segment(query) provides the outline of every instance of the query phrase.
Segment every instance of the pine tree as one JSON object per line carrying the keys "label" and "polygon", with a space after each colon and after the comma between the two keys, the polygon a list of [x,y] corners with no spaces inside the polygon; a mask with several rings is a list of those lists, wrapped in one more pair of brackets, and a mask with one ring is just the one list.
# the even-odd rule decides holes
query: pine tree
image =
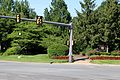
{"label": "pine tree", "polygon": [[[47,7],[44,12],[44,14],[45,20],[59,22],[66,23],[70,23],[71,19],[70,13],[69,13],[67,9],[67,5],[65,4],[64,0],[52,0],[51,4],[50,11],[48,11]],[[47,35],[48,35],[46,38],[46,39],[44,37],[42,42],[44,46],[45,43],[43,42],[47,42],[44,40],[50,40],[48,41],[51,43],[55,43],[59,41],[59,44],[65,44],[67,40],[69,37],[68,38],[69,34],[68,29],[66,29],[63,25],[62,27],[53,25],[46,25],[45,29],[46,27],[48,29],[46,34]],[[55,40],[54,42],[52,41]],[[57,39],[59,40],[56,40]]]}
{"label": "pine tree", "polygon": [[94,14],[95,4],[95,0],[83,0],[83,2],[80,2],[81,7],[82,9],[82,13],[76,10],[78,16],[75,18],[73,20],[75,24],[73,25],[75,26],[74,30],[75,28],[74,33],[74,37],[76,41],[76,42],[74,46],[75,49],[77,49],[77,52],[81,51],[87,48],[87,47],[91,47],[91,43],[90,42],[92,35],[91,31],[92,31],[93,24],[95,24],[95,20],[94,17],[95,19]]}
{"label": "pine tree", "polygon": [[[0,43],[3,51],[4,48],[5,54],[7,54],[7,50],[9,51],[13,49],[11,48],[14,48],[18,50],[19,49],[24,52],[24,50],[26,54],[29,53],[33,52],[31,51],[37,49],[39,47],[40,49],[40,46],[37,45],[39,45],[38,34],[40,35],[39,33],[32,28],[31,29],[33,29],[33,30],[31,30],[27,27],[29,26],[31,27],[31,24],[30,23],[28,24],[28,22],[24,22],[20,24],[16,24],[16,21],[12,19],[0,19],[1,23],[0,26],[0,38],[1,36]],[[1,15],[14,16],[18,13],[20,13],[22,17],[31,18],[35,18],[36,14],[34,10],[35,9],[30,8],[29,5],[29,4],[27,0],[23,1],[23,0],[22,1],[18,1],[18,0],[12,2],[12,0],[6,0],[0,3],[3,4],[0,7],[1,8],[0,11]],[[22,35],[18,37],[18,34],[16,34],[21,32],[23,32],[23,34]],[[7,5],[7,6],[5,9],[5,5]],[[35,48],[33,47],[38,46]],[[22,25],[22,30],[21,28]],[[25,25],[26,23],[27,25]],[[35,33],[37,32],[37,34]],[[10,50],[9,48],[10,46]],[[33,27],[33,24],[32,26]],[[22,39],[24,40],[21,40]],[[33,42],[30,42],[31,41]],[[33,45],[35,46],[32,46]],[[30,48],[31,47],[33,48]]]}
{"label": "pine tree", "polygon": [[65,4],[64,0],[52,0],[50,10],[49,14],[50,12],[50,15],[51,19],[50,17],[51,21],[61,22],[65,23],[69,23],[71,21],[71,17],[70,14],[67,9],[67,5]]}
{"label": "pine tree", "polygon": [[[14,20],[4,19],[0,19],[0,44],[1,50],[6,50],[9,46],[10,42],[8,38],[7,40],[7,35],[11,33],[14,27],[15,21]],[[13,0],[0,0],[0,15],[12,15],[13,13],[12,12],[14,4]]]}
{"label": "pine tree", "polygon": [[[120,42],[119,37],[119,32],[118,30],[120,29],[118,21],[119,21],[120,12],[118,4],[118,1],[116,0],[105,0],[107,1],[103,2],[102,6],[99,8],[98,9],[98,16],[99,14],[98,25],[97,23],[98,27],[98,34],[95,35],[100,35],[94,39],[98,38],[99,40],[99,44],[102,44],[108,46],[110,51],[115,49],[119,49],[119,40]],[[107,51],[108,53],[108,50]]]}

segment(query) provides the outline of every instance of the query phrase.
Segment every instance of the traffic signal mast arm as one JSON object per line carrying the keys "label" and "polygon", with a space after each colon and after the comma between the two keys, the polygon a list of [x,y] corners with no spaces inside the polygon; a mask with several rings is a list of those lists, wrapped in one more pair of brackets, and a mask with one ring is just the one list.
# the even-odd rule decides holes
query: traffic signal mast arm
{"label": "traffic signal mast arm", "polygon": [[[42,23],[47,23],[47,24],[54,24],[54,25],[58,25],[58,26],[65,26],[65,27],[68,27],[70,31],[70,46],[69,46],[69,54],[68,55],[69,55],[69,63],[72,63],[72,35],[73,35],[73,26],[71,22],[70,24],[60,23],[59,22],[45,21],[42,20],[42,18],[38,19],[38,25],[42,24]],[[19,20],[17,22],[20,22],[21,19],[22,21],[31,21],[31,22],[36,22],[37,23],[37,19],[27,19],[27,18],[21,18],[19,14],[19,18],[18,18]],[[0,16],[0,18],[9,18],[9,19],[16,19],[17,20],[17,16],[16,17],[12,17],[12,16]],[[42,21],[43,21],[43,22]]]}
{"label": "traffic signal mast arm", "polygon": [[[35,22],[37,20],[33,19],[23,18],[19,18],[24,21],[28,21]],[[6,18],[11,19],[16,19],[16,17],[8,16],[0,16],[0,18],[5,18],[8,19]]]}
{"label": "traffic signal mast arm", "polygon": [[[43,23],[52,24],[60,26],[64,26],[69,28],[73,28],[71,26],[71,24],[67,24],[58,22],[47,21],[43,21]],[[36,19],[32,19],[24,18],[20,18],[20,20],[25,21],[36,22]],[[16,17],[8,16],[0,16],[0,18],[5,18],[12,19],[16,19]]]}

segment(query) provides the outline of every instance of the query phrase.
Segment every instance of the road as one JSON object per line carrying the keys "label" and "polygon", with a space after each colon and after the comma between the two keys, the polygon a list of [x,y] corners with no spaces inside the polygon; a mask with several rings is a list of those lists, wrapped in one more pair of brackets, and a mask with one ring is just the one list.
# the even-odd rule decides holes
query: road
{"label": "road", "polygon": [[53,64],[37,63],[27,63],[11,62],[4,62],[0,61],[0,80],[120,80],[120,66],[101,65],[93,65],[77,64]]}

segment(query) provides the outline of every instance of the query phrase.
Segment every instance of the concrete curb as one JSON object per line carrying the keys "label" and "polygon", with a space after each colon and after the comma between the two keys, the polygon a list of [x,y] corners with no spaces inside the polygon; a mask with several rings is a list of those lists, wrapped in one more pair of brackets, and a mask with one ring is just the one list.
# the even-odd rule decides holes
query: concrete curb
{"label": "concrete curb", "polygon": [[[95,66],[113,66],[118,67],[116,66],[120,67],[120,65],[107,64],[99,64],[87,63],[83,63],[75,62],[73,63],[54,63],[50,65],[52,65],[56,64],[61,65],[61,64],[68,65],[87,65],[90,66],[88,65]],[[26,64],[24,63],[29,64],[51,64],[49,63],[42,63],[30,62],[22,62],[12,61],[8,61],[0,60],[0,62],[5,63],[22,63]]]}

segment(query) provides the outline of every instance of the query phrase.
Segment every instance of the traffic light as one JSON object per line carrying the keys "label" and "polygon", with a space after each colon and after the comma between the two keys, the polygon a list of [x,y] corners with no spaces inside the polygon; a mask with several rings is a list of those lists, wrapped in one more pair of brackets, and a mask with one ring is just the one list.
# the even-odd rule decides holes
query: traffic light
{"label": "traffic light", "polygon": [[36,24],[38,25],[42,25],[43,21],[43,16],[36,16]]}
{"label": "traffic light", "polygon": [[17,14],[16,17],[16,22],[19,23],[20,23],[21,18],[20,14]]}

